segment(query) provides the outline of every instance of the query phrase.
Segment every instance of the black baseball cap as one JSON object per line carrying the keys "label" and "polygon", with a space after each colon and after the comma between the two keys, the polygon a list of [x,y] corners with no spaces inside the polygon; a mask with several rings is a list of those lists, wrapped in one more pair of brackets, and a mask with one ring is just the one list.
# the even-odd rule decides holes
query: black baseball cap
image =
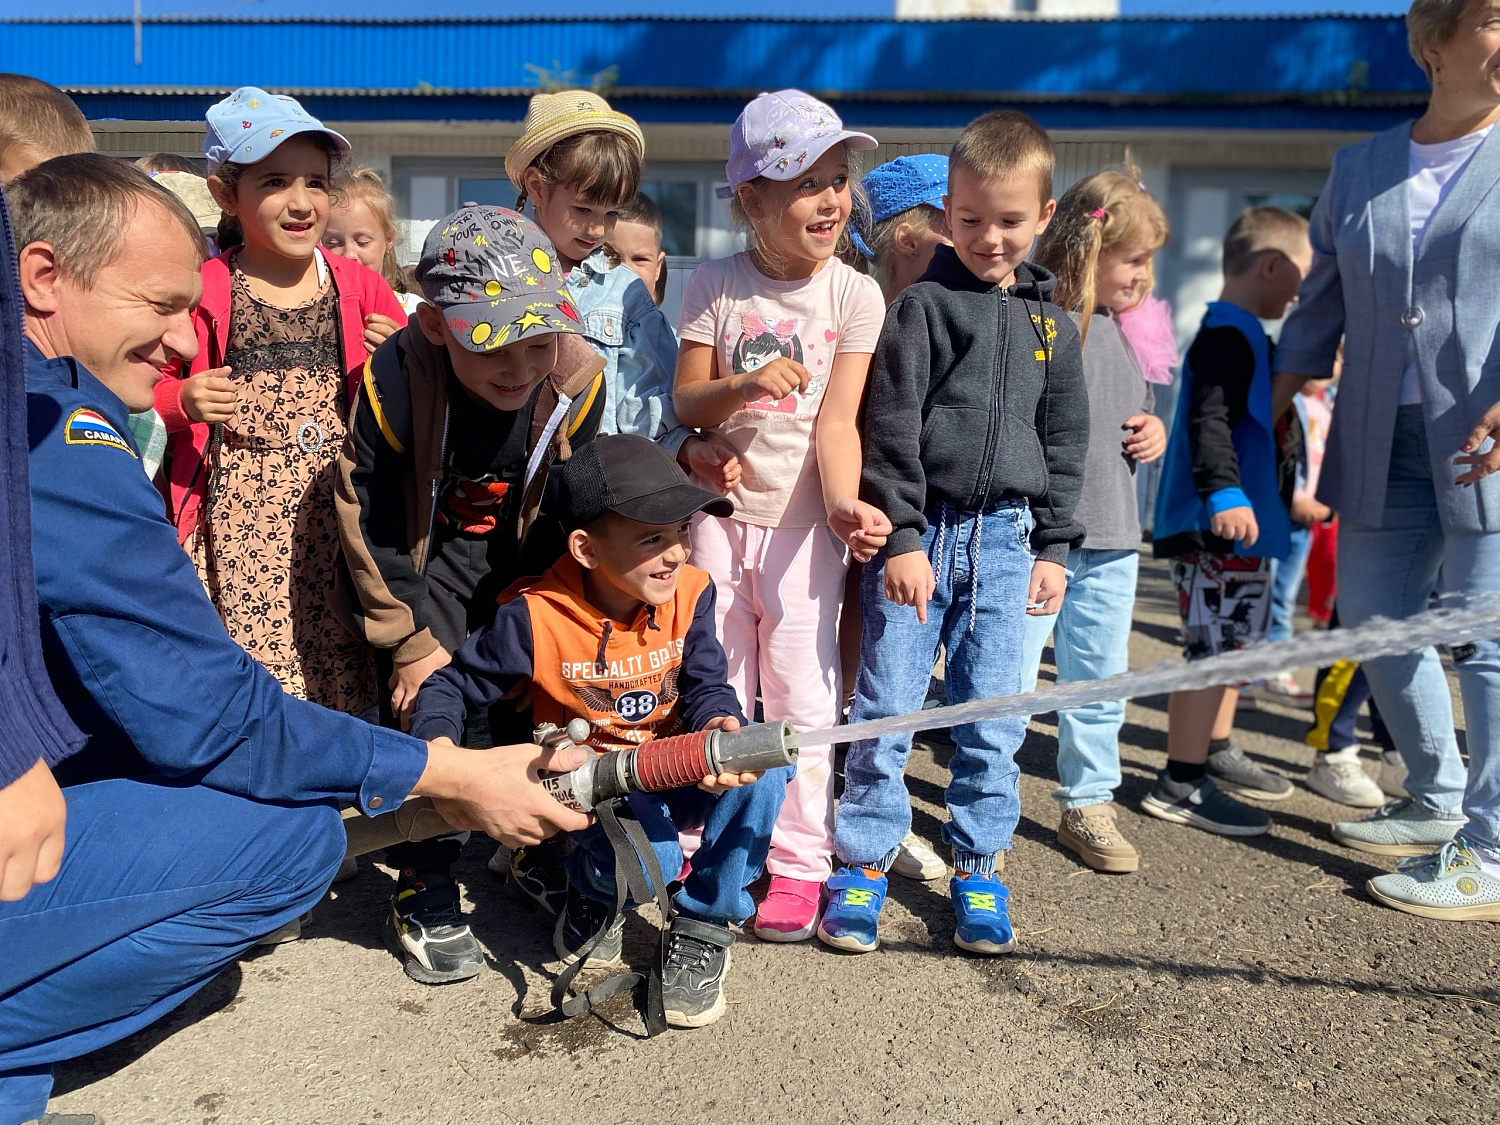
{"label": "black baseball cap", "polygon": [[675,523],[703,510],[720,518],[732,515],[735,507],[729,498],[692,484],[671,454],[658,444],[640,435],[602,435],[576,449],[563,468],[562,522],[568,531],[584,527],[609,511],[643,523],[660,525]]}

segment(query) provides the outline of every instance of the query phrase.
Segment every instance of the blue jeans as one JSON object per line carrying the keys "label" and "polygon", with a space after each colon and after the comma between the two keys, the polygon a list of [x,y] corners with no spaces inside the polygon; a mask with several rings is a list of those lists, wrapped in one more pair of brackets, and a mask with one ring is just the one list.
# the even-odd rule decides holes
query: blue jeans
{"label": "blue jeans", "polygon": [[[650,841],[666,881],[675,879],[683,864],[678,828],[702,827],[702,843],[692,860],[691,872],[673,901],[679,911],[700,920],[738,925],[750,917],[756,907],[747,889],[760,875],[792,768],[768,770],[759,781],[715,796],[693,786],[656,793],[633,793],[626,799]],[[601,827],[596,824],[574,836],[580,847],[568,860],[569,877],[580,892],[598,901],[612,903],[616,892],[613,850]]]}
{"label": "blue jeans", "polygon": [[[1338,612],[1341,623],[1353,627],[1377,615],[1398,619],[1423,611],[1440,576],[1444,594],[1492,593],[1500,588],[1500,533],[1447,534],[1440,522],[1421,406],[1399,407],[1391,458],[1384,515],[1379,527],[1340,520],[1338,552]],[[1455,663],[1466,719],[1469,758],[1467,779],[1454,734],[1450,692],[1437,654],[1432,648],[1419,653],[1375,659],[1363,664],[1379,709],[1408,768],[1405,788],[1424,806],[1441,817],[1467,817],[1465,836],[1488,849],[1500,849],[1500,756],[1495,747],[1500,717],[1500,644],[1492,639],[1478,644],[1473,654]]]}
{"label": "blue jeans", "polygon": [[1269,641],[1282,641],[1291,639],[1294,632],[1294,620],[1297,602],[1305,574],[1311,543],[1311,529],[1293,521],[1290,536],[1290,549],[1286,559],[1271,561],[1273,584],[1269,623],[1266,636]]}
{"label": "blue jeans", "polygon": [[[1028,543],[1032,522],[1027,506],[999,506],[983,514],[928,510],[929,529],[920,540],[936,575],[936,590],[927,608],[928,624],[919,624],[914,607],[896,605],[883,597],[885,556],[863,569],[860,592],[864,617],[860,666],[851,723],[912,712],[922,708],[940,642],[945,650],[948,701],[955,704],[1019,691],[1026,598],[1033,558]],[[959,871],[993,872],[995,852],[1008,850],[1019,817],[1018,770],[1013,758],[1025,735],[1026,719],[1014,717],[956,726],[946,802],[951,818],[942,831]],[[836,817],[835,850],[844,863],[888,869],[911,822],[910,802],[903,775],[913,738],[905,734],[854,742],[846,758],[844,794]]]}
{"label": "blue jeans", "polygon": [[18,902],[0,902],[0,1116],[0,1125],[16,1125],[45,1113],[53,1064],[101,1048],[146,1027],[189,998],[263,936],[309,911],[325,894],[345,852],[345,834],[337,811],[325,806],[286,807],[264,804],[203,787],[147,780],[112,780],[65,789],[68,806],[67,839],[61,873],[51,882],[34,888]]}
{"label": "blue jeans", "polygon": [[[1130,636],[1138,570],[1137,550],[1094,550],[1082,548],[1071,551],[1066,565],[1068,586],[1061,610],[1057,615],[1027,617],[1023,659],[1023,692],[1036,688],[1040,660],[1049,632],[1052,637],[1059,682],[1100,680],[1128,670]],[[1058,774],[1060,783],[1053,796],[1065,810],[1109,802],[1121,781],[1118,735],[1124,719],[1125,701],[1119,700],[1086,705],[1058,712]]]}

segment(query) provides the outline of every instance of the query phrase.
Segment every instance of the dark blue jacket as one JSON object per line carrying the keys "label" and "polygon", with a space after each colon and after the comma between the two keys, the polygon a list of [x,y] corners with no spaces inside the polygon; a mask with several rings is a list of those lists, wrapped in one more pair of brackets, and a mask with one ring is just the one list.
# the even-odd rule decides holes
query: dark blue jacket
{"label": "dark blue jacket", "polygon": [[165,516],[162,498],[141,470],[127,427],[128,409],[115,395],[72,358],[47,359],[30,343],[26,348],[34,563],[47,668],[58,696],[90,742],[66,767],[65,782],[154,773],[265,801],[355,803],[368,814],[391,811],[408,795],[427,764],[423,742],[296,699],[230,638]]}
{"label": "dark blue jacket", "polygon": [[58,702],[45,670],[38,630],[38,609],[32,565],[26,431],[24,426],[26,344],[22,331],[22,303],[16,276],[16,256],[8,215],[0,195],[0,533],[5,537],[0,544],[0,790],[6,787],[41,761],[53,767],[81,747],[83,739]]}

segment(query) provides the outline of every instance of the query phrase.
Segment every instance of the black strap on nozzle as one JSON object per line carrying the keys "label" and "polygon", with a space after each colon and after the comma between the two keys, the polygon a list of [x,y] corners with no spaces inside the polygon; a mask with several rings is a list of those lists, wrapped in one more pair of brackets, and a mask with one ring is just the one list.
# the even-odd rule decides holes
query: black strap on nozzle
{"label": "black strap on nozzle", "polygon": [[[647,983],[645,1022],[648,1038],[666,1030],[662,993],[662,968],[672,911],[663,876],[650,841],[624,798],[615,798],[599,804],[594,810],[613,851],[615,868],[615,898],[605,924],[577,953],[576,960],[564,969],[554,983],[551,993],[552,1008],[568,1019],[587,1012],[621,992],[635,987],[644,979]],[[570,995],[571,985],[596,947],[624,913],[628,896],[641,904],[655,897],[662,917],[659,955],[649,973],[626,971],[610,977],[577,996]]]}

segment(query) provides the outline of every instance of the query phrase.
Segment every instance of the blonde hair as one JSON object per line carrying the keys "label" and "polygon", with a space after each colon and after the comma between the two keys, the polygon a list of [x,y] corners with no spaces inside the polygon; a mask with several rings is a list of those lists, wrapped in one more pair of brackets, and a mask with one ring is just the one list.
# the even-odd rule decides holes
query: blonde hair
{"label": "blonde hair", "polygon": [[365,203],[375,218],[387,243],[379,272],[396,293],[408,292],[397,260],[396,247],[398,236],[393,200],[378,172],[368,167],[359,167],[352,172],[348,182],[343,189],[337,207],[350,207],[358,203]]}
{"label": "blonde hair", "polygon": [[1267,252],[1278,252],[1290,257],[1308,242],[1309,221],[1297,214],[1278,207],[1255,207],[1246,210],[1235,220],[1226,234],[1223,245],[1223,272],[1226,277],[1238,276],[1250,269],[1258,257]]}
{"label": "blonde hair", "polygon": [[0,73],[0,155],[14,146],[23,146],[34,150],[45,159],[60,155],[96,151],[94,137],[86,119],[75,103],[59,89],[44,81],[22,74]]}
{"label": "blonde hair", "polygon": [[1407,26],[1409,52],[1431,82],[1434,72],[1424,56],[1425,51],[1443,46],[1454,36],[1463,17],[1478,6],[1492,6],[1494,0],[1414,0],[1404,18]]}
{"label": "blonde hair", "polygon": [[[763,176],[758,176],[737,186],[729,201],[731,217],[734,227],[752,236],[753,244],[771,265],[783,264],[766,247],[740,193],[740,188],[749,187],[753,198],[770,213],[779,215],[796,192],[796,180],[779,181]],[[859,254],[853,243],[851,225],[855,215],[868,210],[868,198],[861,183],[858,153],[845,143],[842,147],[848,171],[848,185],[852,204],[850,218],[844,223],[834,255],[846,263]]]}
{"label": "blonde hair", "polygon": [[887,291],[891,281],[891,268],[896,251],[895,233],[902,224],[906,224],[914,237],[920,239],[936,227],[946,229],[944,212],[931,204],[922,203],[872,225],[862,237],[874,258],[868,259],[868,271],[877,281],[889,301],[893,295]]}
{"label": "blonde hair", "polygon": [[[546,184],[569,186],[589,201],[604,205],[623,204],[635,198],[639,191],[642,172],[642,158],[634,140],[616,132],[596,130],[567,136],[540,153],[527,167],[537,169]],[[514,210],[522,211],[528,199],[528,191],[522,186]]]}
{"label": "blonde hair", "polygon": [[950,153],[950,178],[952,167],[963,166],[982,180],[1012,180],[1027,176],[1037,179],[1043,203],[1052,198],[1052,179],[1055,167],[1055,153],[1051,140],[1043,129],[1027,115],[1011,110],[994,110],[976,119],[964,129]]}
{"label": "blonde hair", "polygon": [[[1170,233],[1168,220],[1157,202],[1140,182],[1138,169],[1127,163],[1123,170],[1104,170],[1077,182],[1063,194],[1050,225],[1040,239],[1034,256],[1036,263],[1052,272],[1058,280],[1054,301],[1066,311],[1082,313],[1081,334],[1085,340],[1096,303],[1097,268],[1100,255],[1124,246],[1142,245],[1154,251],[1164,245]],[[1148,262],[1148,279],[1136,297],[1135,304],[1142,302],[1154,287],[1154,275]]]}

